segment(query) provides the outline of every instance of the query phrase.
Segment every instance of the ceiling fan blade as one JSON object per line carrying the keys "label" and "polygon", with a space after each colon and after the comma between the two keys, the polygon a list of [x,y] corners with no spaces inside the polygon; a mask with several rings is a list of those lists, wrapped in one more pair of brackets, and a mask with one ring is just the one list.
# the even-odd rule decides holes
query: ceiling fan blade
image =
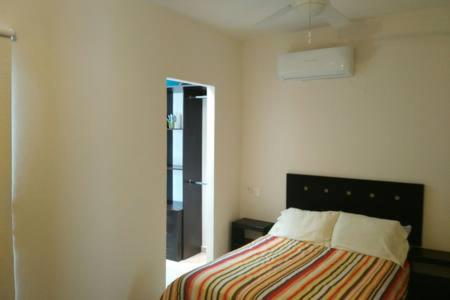
{"label": "ceiling fan blade", "polygon": [[269,24],[280,17],[283,16],[291,11],[294,7],[294,6],[290,4],[280,9],[274,13],[266,17],[262,20],[257,23],[256,26],[263,26],[267,24]]}
{"label": "ceiling fan blade", "polygon": [[329,4],[320,15],[323,19],[333,27],[337,28],[341,28],[347,26],[351,24],[351,21],[346,17],[330,4]]}

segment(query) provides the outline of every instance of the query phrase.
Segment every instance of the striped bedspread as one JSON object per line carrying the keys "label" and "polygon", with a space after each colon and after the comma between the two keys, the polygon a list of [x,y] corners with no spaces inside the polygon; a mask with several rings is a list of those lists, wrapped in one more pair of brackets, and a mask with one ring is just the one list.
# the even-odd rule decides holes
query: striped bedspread
{"label": "striped bedspread", "polygon": [[213,299],[403,299],[406,295],[407,286],[409,277],[409,264],[405,263],[403,268],[387,260],[341,250],[333,249],[318,245],[284,238],[275,237],[267,235],[244,247],[230,253],[211,263],[194,270],[182,276],[173,282],[165,291],[160,299],[184,299],[188,300]]}

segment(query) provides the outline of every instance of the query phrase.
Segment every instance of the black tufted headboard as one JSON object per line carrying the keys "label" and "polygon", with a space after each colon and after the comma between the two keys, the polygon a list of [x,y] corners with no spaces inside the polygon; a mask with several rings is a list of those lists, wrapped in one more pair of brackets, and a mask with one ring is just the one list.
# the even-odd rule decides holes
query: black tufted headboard
{"label": "black tufted headboard", "polygon": [[350,212],[374,217],[397,220],[403,225],[412,225],[412,230],[409,239],[411,245],[417,246],[421,246],[422,240],[422,229],[424,185],[420,184],[403,183],[380,181],[306,175],[293,174],[287,174],[287,193],[286,208],[292,207],[307,210],[324,211],[329,210]]}

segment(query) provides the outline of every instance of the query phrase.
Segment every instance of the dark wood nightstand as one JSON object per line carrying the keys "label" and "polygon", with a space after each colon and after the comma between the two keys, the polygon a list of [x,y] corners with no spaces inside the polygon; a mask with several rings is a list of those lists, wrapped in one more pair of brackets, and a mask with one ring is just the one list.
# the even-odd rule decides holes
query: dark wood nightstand
{"label": "dark wood nightstand", "polygon": [[250,242],[263,235],[267,234],[274,223],[257,220],[247,218],[243,218],[232,222],[231,239],[231,249],[234,250],[241,247]]}
{"label": "dark wood nightstand", "polygon": [[408,299],[450,299],[450,253],[441,251],[432,250],[421,248],[413,248],[410,253],[411,271],[411,277],[408,295]]}

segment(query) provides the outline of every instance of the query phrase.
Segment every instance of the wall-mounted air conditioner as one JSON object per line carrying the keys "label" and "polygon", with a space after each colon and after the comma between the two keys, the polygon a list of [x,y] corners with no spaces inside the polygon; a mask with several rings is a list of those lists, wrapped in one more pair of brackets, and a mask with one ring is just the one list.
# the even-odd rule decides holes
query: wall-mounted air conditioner
{"label": "wall-mounted air conditioner", "polygon": [[309,80],[331,78],[349,77],[353,75],[353,48],[347,46],[345,47],[340,47],[320,49],[299,52],[280,55],[278,59],[278,74],[279,78],[284,80],[291,79]]}

